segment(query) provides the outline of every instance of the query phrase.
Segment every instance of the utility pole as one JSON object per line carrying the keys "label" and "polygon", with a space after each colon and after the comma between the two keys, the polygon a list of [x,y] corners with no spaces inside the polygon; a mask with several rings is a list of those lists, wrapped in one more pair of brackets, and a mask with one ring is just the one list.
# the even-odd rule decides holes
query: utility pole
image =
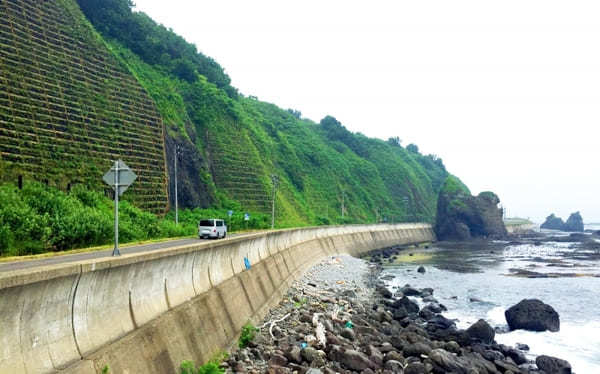
{"label": "utility pole", "polygon": [[118,208],[119,202],[119,185],[120,181],[119,174],[119,161],[114,161],[114,184],[115,188],[114,215],[114,230],[115,236],[114,247],[113,251],[112,256],[120,256],[118,235],[119,233],[118,227],[119,227],[119,212]]}
{"label": "utility pole", "polygon": [[174,182],[175,192],[175,222],[177,226],[178,224],[178,194],[177,173],[177,160],[179,152],[179,146],[175,144],[174,155],[174,176],[175,184]]}
{"label": "utility pole", "polygon": [[345,208],[345,191],[342,191],[342,195],[341,212],[341,217],[344,218]]}
{"label": "utility pole", "polygon": [[273,187],[272,198],[272,218],[271,229],[274,229],[275,217],[275,203],[276,191],[279,181],[279,177],[275,174],[271,174],[272,183]]}

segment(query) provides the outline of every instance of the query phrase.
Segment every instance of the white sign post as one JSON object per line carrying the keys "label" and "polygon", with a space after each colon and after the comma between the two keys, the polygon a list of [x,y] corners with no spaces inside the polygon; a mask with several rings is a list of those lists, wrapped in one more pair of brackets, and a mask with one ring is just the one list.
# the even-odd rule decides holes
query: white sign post
{"label": "white sign post", "polygon": [[103,177],[104,182],[113,187],[115,191],[114,214],[115,238],[114,249],[112,255],[116,257],[120,255],[118,244],[118,208],[119,196],[123,194],[134,181],[137,177],[133,171],[122,161],[118,160],[119,161],[114,161],[114,165]]}

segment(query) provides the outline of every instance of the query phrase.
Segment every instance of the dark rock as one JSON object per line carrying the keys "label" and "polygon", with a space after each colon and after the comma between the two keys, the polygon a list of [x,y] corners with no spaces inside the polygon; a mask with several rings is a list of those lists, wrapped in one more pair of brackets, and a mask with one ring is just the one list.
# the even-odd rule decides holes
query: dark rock
{"label": "dark rock", "polygon": [[524,351],[529,351],[530,347],[526,344],[520,343],[516,343],[515,345],[517,349]]}
{"label": "dark rock", "polygon": [[285,354],[286,358],[290,361],[297,363],[297,364],[301,364],[302,362],[301,348],[297,346],[292,346]]}
{"label": "dark rock", "polygon": [[441,315],[436,315],[436,316],[428,321],[428,328],[443,329],[455,328],[455,322],[446,318]]}
{"label": "dark rock", "polygon": [[425,320],[428,320],[434,317],[435,315],[435,313],[431,311],[431,310],[427,308],[423,308],[419,313],[419,316]]}
{"label": "dark rock", "polygon": [[493,342],[495,335],[495,331],[485,320],[481,319],[474,324],[469,327],[466,331],[469,336],[473,339],[481,341],[488,344]]}
{"label": "dark rock", "polygon": [[565,225],[564,221],[561,218],[557,217],[553,214],[552,214],[547,217],[546,218],[545,222],[539,227],[543,229],[559,230],[563,230]]}
{"label": "dark rock", "polygon": [[427,372],[425,365],[420,362],[412,362],[407,365],[404,369],[404,374],[426,374]]}
{"label": "dark rock", "polygon": [[379,351],[385,354],[386,353],[390,352],[394,350],[394,348],[391,343],[387,342],[383,342],[379,348]]}
{"label": "dark rock", "polygon": [[346,367],[352,370],[361,371],[365,369],[373,366],[373,365],[367,356],[363,353],[351,349],[343,352],[339,360],[338,361]]}
{"label": "dark rock", "polygon": [[417,270],[417,272],[424,274],[426,271],[425,267],[423,266],[419,266]]}
{"label": "dark rock", "polygon": [[421,292],[407,284],[399,290],[399,291],[403,293],[404,296],[420,296],[421,294]]}
{"label": "dark rock", "polygon": [[319,356],[317,351],[315,348],[311,347],[307,347],[301,350],[301,357],[305,360],[310,363],[314,361]]}
{"label": "dark rock", "polygon": [[476,196],[472,196],[466,186],[455,177],[449,176],[446,180],[438,197],[436,221],[434,229],[438,240],[465,240],[475,237],[505,237],[507,233],[502,217],[502,209],[498,208],[499,198],[493,192],[483,192]]}
{"label": "dark rock", "polygon": [[396,351],[391,351],[387,353],[386,352],[384,359],[384,361],[393,360],[401,362],[404,362],[404,356],[398,352]]}
{"label": "dark rock", "polygon": [[393,297],[393,294],[384,286],[378,286],[376,290],[385,298],[389,298],[388,299]]}
{"label": "dark rock", "polygon": [[269,374],[289,374],[292,372],[290,368],[274,365],[269,365],[267,372]]}
{"label": "dark rock", "polygon": [[434,366],[434,372],[465,374],[469,373],[469,366],[467,362],[449,352],[442,349],[434,349],[429,353],[429,358]]}
{"label": "dark rock", "polygon": [[426,355],[430,353],[431,351],[431,347],[423,343],[419,343],[409,344],[405,345],[403,352],[405,356],[410,356],[419,357],[422,355]]}
{"label": "dark rock", "polygon": [[504,356],[509,357],[516,363],[514,364],[520,365],[525,363],[529,361],[527,359],[526,357],[522,352],[518,350],[513,348],[509,348],[506,352]]}
{"label": "dark rock", "polygon": [[355,334],[353,330],[349,328],[345,328],[341,331],[340,335],[345,338],[350,340],[353,341],[355,340]]}
{"label": "dark rock", "polygon": [[565,223],[564,230],[564,231],[579,232],[584,232],[584,225],[582,217],[579,212],[576,212],[571,214]]}
{"label": "dark rock", "polygon": [[409,298],[405,296],[400,299],[396,300],[393,304],[394,308],[403,308],[410,314],[416,314],[419,312],[419,308],[417,303],[409,299]]}
{"label": "dark rock", "polygon": [[541,301],[537,299],[525,299],[505,311],[505,316],[510,329],[512,330],[519,329],[534,331],[543,331],[548,330],[554,332],[559,331],[560,327],[559,314],[549,305],[545,304]]}
{"label": "dark rock", "polygon": [[403,372],[403,366],[401,362],[393,360],[390,360],[385,362],[384,368],[394,373],[402,374]]}
{"label": "dark rock", "polygon": [[302,313],[299,318],[299,321],[305,323],[312,323],[312,315],[311,315],[307,313]]}
{"label": "dark rock", "polygon": [[536,364],[540,370],[542,370],[548,374],[571,374],[571,365],[567,361],[557,358],[549,356],[541,355],[536,358]]}
{"label": "dark rock", "polygon": [[521,372],[518,367],[513,362],[505,360],[495,360],[494,363],[499,370],[505,373],[509,371],[515,373],[519,373]]}
{"label": "dark rock", "polygon": [[283,356],[278,354],[273,354],[275,355],[272,355],[268,362],[268,365],[271,366],[284,366],[288,363],[288,359],[287,358]]}

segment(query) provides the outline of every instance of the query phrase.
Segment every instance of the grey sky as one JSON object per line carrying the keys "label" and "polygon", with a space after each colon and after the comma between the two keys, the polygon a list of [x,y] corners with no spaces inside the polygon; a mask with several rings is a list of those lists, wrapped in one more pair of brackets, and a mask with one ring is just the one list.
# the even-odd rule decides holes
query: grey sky
{"label": "grey sky", "polygon": [[458,176],[476,193],[487,189],[498,193],[510,216],[529,217],[540,222],[550,211],[566,218],[570,212],[580,210],[586,222],[600,221],[600,178],[598,174],[600,106],[600,2],[596,1],[340,1],[230,1],[136,0],[137,8],[197,45],[198,49],[218,61],[232,78],[232,83],[243,93],[288,108],[300,110],[305,117],[318,121],[327,114],[333,115],[351,130],[384,139],[398,135],[405,144],[416,143],[424,153],[434,153],[442,157],[449,171]]}

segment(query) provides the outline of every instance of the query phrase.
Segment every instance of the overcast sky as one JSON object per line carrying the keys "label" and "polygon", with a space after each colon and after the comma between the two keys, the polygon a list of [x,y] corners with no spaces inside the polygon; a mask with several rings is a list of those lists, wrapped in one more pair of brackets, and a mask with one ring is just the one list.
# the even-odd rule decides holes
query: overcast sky
{"label": "overcast sky", "polygon": [[448,170],[462,179],[474,193],[490,189],[497,193],[511,216],[529,217],[539,222],[552,211],[566,219],[569,213],[580,210],[586,222],[600,222],[599,130],[600,112],[600,1],[506,1],[330,1],[289,1],[275,0],[233,1],[135,0],[137,8],[184,37],[223,66],[240,92],[288,108],[300,110],[304,116],[317,122],[327,114],[333,115],[352,131],[384,139],[398,135],[405,145],[415,142],[423,153],[434,153],[443,159]]}

